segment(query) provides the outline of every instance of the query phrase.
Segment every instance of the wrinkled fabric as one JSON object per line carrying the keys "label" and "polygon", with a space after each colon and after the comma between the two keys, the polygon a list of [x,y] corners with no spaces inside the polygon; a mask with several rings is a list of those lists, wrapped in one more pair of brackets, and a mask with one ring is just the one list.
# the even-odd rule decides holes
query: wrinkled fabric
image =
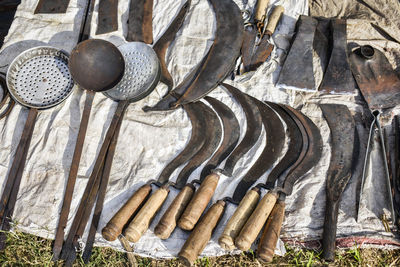
{"label": "wrinkled fabric", "polygon": [[[270,59],[255,71],[224,81],[259,99],[292,105],[300,109],[314,121],[321,130],[324,144],[323,156],[316,166],[295,185],[293,193],[286,201],[286,217],[282,231],[282,237],[298,240],[320,239],[322,232],[325,198],[325,180],[330,158],[329,129],[316,103],[346,103],[355,114],[358,127],[362,141],[367,131],[364,118],[368,118],[365,107],[359,95],[342,97],[281,90],[274,86],[286,54],[289,48],[296,21],[299,15],[308,13],[308,1],[271,1],[270,5],[283,4],[285,12],[272,40],[276,48],[272,53]],[[22,180],[14,215],[17,229],[47,238],[53,239],[58,220],[85,99],[85,92],[76,86],[72,95],[61,105],[39,112]],[[151,179],[157,179],[164,166],[184,148],[191,135],[190,121],[182,108],[172,111],[144,113],[141,107],[157,103],[166,92],[166,86],[160,83],[148,97],[138,102],[130,104],[124,117],[116,150],[95,245],[123,249],[118,241],[108,242],[101,237],[101,230],[135,190]],[[77,42],[85,0],[71,0],[66,14],[33,14],[37,0],[26,0],[19,6],[13,23],[0,51],[0,71],[5,70],[12,59],[27,48],[40,45],[51,45],[70,52]],[[192,4],[182,27],[167,52],[166,61],[176,86],[203,57],[213,42],[216,24],[211,5],[205,0],[192,0]],[[101,94],[96,94],[85,141],[66,232],[69,228],[117,104]],[[392,237],[384,232],[379,219],[356,222],[355,200],[360,171],[360,165],[343,194],[339,216],[338,235],[348,236],[366,233],[379,237]],[[177,228],[168,240],[162,241],[153,234],[154,227],[178,192],[172,187],[168,199],[154,219],[149,229],[134,246],[135,252],[141,255],[162,258],[175,257],[189,234]],[[28,113],[27,109],[17,105],[8,117],[0,121],[0,181],[3,187]],[[231,195],[240,179],[252,165],[260,154],[265,143],[263,133],[256,144],[237,164],[232,177],[222,176],[212,202]],[[155,42],[166,29],[184,1],[154,0],[153,23],[153,33]],[[118,31],[100,35],[96,35],[98,1],[96,1],[91,28],[91,37],[106,39],[119,46],[126,41],[129,1],[119,1],[118,12]],[[236,207],[229,203],[224,215],[202,255],[213,256],[228,253],[219,247],[217,240],[225,224]],[[241,126],[241,138],[246,124],[243,112],[237,102],[220,86],[209,94],[225,103],[236,114]],[[235,1],[241,9],[252,9],[257,1]],[[202,167],[194,171],[189,180],[198,179]],[[390,41],[380,38],[377,42],[385,47]],[[175,180],[182,166],[171,175],[171,181]],[[284,248],[280,241],[277,252],[283,254]],[[268,175],[264,174],[255,184],[265,181]],[[358,27],[355,21],[349,24],[349,29]],[[394,54],[390,60],[394,63],[396,58]],[[87,228],[82,241],[86,241]],[[370,35],[369,29],[364,30]]]}

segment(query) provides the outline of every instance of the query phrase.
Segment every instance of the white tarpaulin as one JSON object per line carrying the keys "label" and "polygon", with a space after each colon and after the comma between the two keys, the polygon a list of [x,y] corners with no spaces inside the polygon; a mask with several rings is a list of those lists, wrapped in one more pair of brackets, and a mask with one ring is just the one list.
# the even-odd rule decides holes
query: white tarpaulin
{"label": "white tarpaulin", "polygon": [[[322,158],[313,169],[300,180],[286,202],[286,217],[282,232],[283,237],[298,240],[320,239],[322,232],[325,203],[325,180],[330,158],[329,129],[316,103],[321,102],[347,103],[352,111],[358,111],[356,117],[362,145],[367,132],[362,123],[360,114],[366,110],[364,106],[355,103],[353,97],[340,97],[281,90],[274,86],[287,51],[297,18],[302,14],[308,14],[308,1],[287,0],[283,1],[271,1],[270,6],[279,4],[285,6],[285,13],[273,39],[277,48],[273,51],[270,59],[254,72],[226,80],[243,91],[259,99],[288,104],[298,107],[313,120],[321,130],[324,146]],[[85,96],[82,90],[76,87],[74,92],[62,105],[39,112],[29,151],[13,219],[20,230],[47,238],[54,238],[63,196],[79,127]],[[144,105],[154,105],[166,92],[166,86],[160,83],[152,94],[143,100],[130,104],[124,117],[113,163],[103,211],[95,245],[108,246],[121,249],[120,242],[107,242],[101,236],[101,229],[137,188],[151,179],[157,179],[164,166],[183,149],[190,136],[191,126],[187,116],[182,109],[164,112],[154,112],[146,113],[141,110]],[[71,0],[66,14],[32,14],[38,1],[27,0],[21,2],[0,54],[0,71],[5,71],[13,58],[25,49],[40,45],[51,45],[70,52],[77,42],[85,0]],[[179,83],[207,52],[212,43],[216,24],[211,5],[205,0],[193,0],[182,28],[168,50],[166,60],[175,84]],[[76,210],[117,104],[101,94],[97,94],[94,101],[76,184],[67,229],[67,233]],[[356,192],[361,168],[360,164],[344,193],[339,214],[338,235],[343,236],[366,234],[371,236],[392,238],[391,234],[385,233],[379,218],[371,211],[363,208],[361,221],[356,222]],[[17,105],[8,117],[0,122],[0,176],[2,185],[7,176],[28,112],[26,108]],[[152,232],[160,217],[178,192],[172,188],[169,197],[149,229],[135,246],[135,253],[155,257],[175,257],[189,234],[177,229],[168,240],[163,241],[156,237]],[[256,145],[237,164],[232,178],[222,176],[212,202],[231,195],[240,179],[253,164],[263,149],[263,134]],[[154,0],[153,23],[154,41],[160,37],[185,1]],[[118,14],[118,32],[95,36],[98,2],[96,1],[90,37],[105,39],[119,45],[126,42],[129,1],[119,1]],[[227,253],[218,246],[217,241],[225,223],[236,207],[229,203],[225,214],[203,254],[211,256]],[[222,101],[233,110],[244,128],[246,124],[243,113],[238,105],[222,87],[218,87],[210,95]],[[256,1],[236,1],[240,9],[252,9]],[[191,174],[190,180],[198,178],[201,167]],[[170,178],[175,180],[180,168]],[[264,174],[256,184],[267,179]]]}

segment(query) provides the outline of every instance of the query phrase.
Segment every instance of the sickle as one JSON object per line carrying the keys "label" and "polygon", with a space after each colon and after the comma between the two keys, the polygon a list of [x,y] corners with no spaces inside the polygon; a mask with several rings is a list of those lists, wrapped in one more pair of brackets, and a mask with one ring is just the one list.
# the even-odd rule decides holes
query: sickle
{"label": "sickle", "polygon": [[222,130],[217,114],[210,108],[208,106],[206,111],[201,115],[206,117],[206,127],[207,128],[203,129],[205,142],[201,148],[191,160],[187,164],[181,171],[176,179],[175,188],[182,188],[186,183],[189,177],[194,170],[199,166],[208,158],[212,155],[217,148],[221,140]]}
{"label": "sickle", "polygon": [[214,42],[210,49],[207,58],[198,75],[193,82],[188,88],[181,98],[177,101],[175,105],[180,105],[195,101],[203,97],[216,87],[218,83],[222,82],[225,78],[232,70],[235,64],[236,60],[240,53],[240,49],[243,38],[243,19],[239,7],[231,0],[209,0],[214,9],[217,24]]}
{"label": "sickle", "polygon": [[260,155],[256,161],[251,168],[241,180],[237,186],[232,198],[234,202],[239,203],[240,201],[246,193],[248,188],[263,174],[270,168],[280,155],[284,142],[285,138],[285,134],[284,129],[282,123],[280,119],[273,109],[272,109],[267,105],[260,101],[252,97],[251,98],[257,106],[260,111],[264,128],[266,133],[265,140],[266,138],[266,143],[265,147]]}
{"label": "sickle", "polygon": [[281,105],[271,102],[267,102],[280,116],[285,122],[288,135],[289,142],[287,151],[284,157],[280,161],[272,170],[268,176],[265,186],[266,188],[270,189],[274,187],[276,181],[290,166],[294,164],[299,157],[302,149],[303,139],[302,137],[307,135],[304,129],[301,125],[297,125],[295,120]]}
{"label": "sickle", "polygon": [[208,107],[202,102],[198,102],[183,106],[188,115],[190,119],[192,126],[192,131],[190,139],[185,148],[181,151],[179,155],[170,162],[167,165],[162,171],[158,179],[159,184],[163,184],[168,181],[170,176],[179,166],[187,161],[191,158],[200,150],[206,140],[202,131],[206,128],[207,112]]}
{"label": "sickle", "polygon": [[157,55],[159,59],[161,67],[161,81],[168,86],[168,91],[172,90],[173,84],[173,80],[168,70],[166,65],[165,58],[166,52],[170,44],[173,40],[181,27],[188,11],[190,7],[191,1],[192,0],[188,0],[188,1],[184,3],[180,10],[178,14],[167,29],[154,45],[153,48]]}

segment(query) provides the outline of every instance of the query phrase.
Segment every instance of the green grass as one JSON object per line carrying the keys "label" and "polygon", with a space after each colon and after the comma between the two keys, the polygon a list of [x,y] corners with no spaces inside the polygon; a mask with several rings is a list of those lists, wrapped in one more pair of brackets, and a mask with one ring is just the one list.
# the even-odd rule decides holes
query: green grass
{"label": "green grass", "polygon": [[[256,252],[251,251],[237,255],[226,255],[218,257],[204,257],[197,260],[195,265],[203,267],[214,266],[302,266],[392,266],[400,266],[400,250],[362,249],[357,245],[349,249],[343,250],[337,250],[335,261],[334,263],[326,263],[321,258],[321,253],[315,250],[303,249],[287,246],[287,254],[283,257],[276,256],[271,264],[262,264],[257,261],[256,256]],[[7,234],[7,246],[4,252],[0,252],[0,266],[63,266],[62,262],[53,263],[51,260],[51,253],[52,241],[28,234],[19,232]],[[128,266],[128,261],[125,253],[119,252],[109,248],[105,248],[95,247],[90,262],[87,266]],[[166,266],[170,267],[179,266],[183,266],[177,259],[167,260],[158,260],[136,256],[137,266],[143,267],[158,266]],[[85,266],[80,256],[75,262],[73,266]]]}

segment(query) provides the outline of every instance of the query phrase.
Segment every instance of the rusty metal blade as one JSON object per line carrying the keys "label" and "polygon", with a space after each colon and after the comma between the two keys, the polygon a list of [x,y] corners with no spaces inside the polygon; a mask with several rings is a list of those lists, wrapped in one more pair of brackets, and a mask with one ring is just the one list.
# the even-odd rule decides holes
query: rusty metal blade
{"label": "rusty metal blade", "polygon": [[268,36],[264,36],[259,45],[255,51],[252,57],[251,63],[249,66],[247,71],[253,71],[255,70],[267,60],[274,48],[274,47],[275,46],[270,43],[269,42],[269,38],[266,37]]}
{"label": "rusty metal blade", "polygon": [[394,71],[388,60],[381,51],[368,45],[359,47],[352,52],[349,57],[350,67],[362,94],[371,110],[390,108],[396,106],[400,101],[400,80],[398,76]]}
{"label": "rusty metal blade", "polygon": [[126,39],[129,42],[137,41],[142,42],[149,44],[153,43],[152,22],[153,4],[153,0],[131,0],[129,9],[128,32]]}
{"label": "rusty metal blade", "polygon": [[228,176],[231,176],[234,168],[238,160],[245,154],[254,146],[258,139],[261,133],[262,127],[262,120],[261,115],[259,110],[252,100],[245,94],[236,88],[230,85],[226,84],[222,84],[229,92],[234,98],[241,106],[245,115],[247,126],[245,134],[238,146],[234,150],[228,158],[225,163],[223,173]]}
{"label": "rusty metal blade", "polygon": [[218,149],[204,167],[202,171],[200,176],[200,180],[203,180],[207,175],[211,174],[211,171],[219,165],[233,150],[236,146],[239,140],[240,134],[240,126],[238,121],[235,115],[230,108],[221,102],[213,98],[206,96],[205,100],[210,103],[213,108],[219,116],[222,122],[224,135],[223,136],[222,142]]}
{"label": "rusty metal blade", "polygon": [[40,0],[35,9],[34,14],[43,13],[52,13],[50,14],[57,13],[65,13],[69,4],[70,0]]}
{"label": "rusty metal blade", "polygon": [[333,39],[333,46],[331,55],[327,69],[324,75],[323,80],[320,87],[320,91],[324,91],[329,93],[340,94],[346,94],[353,93],[356,87],[354,79],[352,75],[348,61],[347,45],[346,24],[346,19],[335,19],[331,20],[331,24]]}
{"label": "rusty metal blade", "polygon": [[355,138],[355,124],[352,116],[349,110],[345,105],[329,104],[322,104],[320,107],[331,131],[331,150],[332,148],[330,163],[327,175],[328,175],[326,183],[326,204],[324,228],[322,244],[323,248],[323,257],[328,260],[333,260],[335,255],[335,245],[339,203],[340,197],[346,186],[351,176]]}
{"label": "rusty metal blade", "polygon": [[97,26],[96,35],[112,32],[118,30],[118,0],[100,0],[98,6],[99,4],[98,11],[98,24]]}
{"label": "rusty metal blade", "polygon": [[285,134],[282,122],[281,120],[274,110],[264,103],[252,97],[251,98],[257,106],[260,111],[262,117],[262,121],[266,133],[265,136],[266,145],[257,160],[246,174],[240,181],[235,190],[232,198],[234,202],[239,203],[250,187],[256,181],[271,167],[278,158],[281,153],[285,139]]}
{"label": "rusty metal blade", "polygon": [[254,47],[255,41],[257,34],[256,28],[255,30],[254,27],[247,27],[244,32],[243,42],[242,45],[241,50],[243,67],[243,71],[245,72],[249,71],[249,70],[251,63]]}
{"label": "rusty metal blade", "polygon": [[280,161],[272,170],[268,176],[265,185],[266,188],[271,189],[274,187],[277,180],[289,167],[293,165],[300,156],[303,145],[303,134],[307,139],[306,133],[303,127],[299,128],[295,120],[291,116],[283,107],[278,104],[270,102],[266,102],[276,111],[286,124],[286,129],[289,140],[288,148],[286,153]]}
{"label": "rusty metal blade", "polygon": [[186,183],[188,179],[192,172],[214,153],[220,143],[222,134],[222,129],[221,124],[217,115],[210,107],[206,106],[207,107],[203,112],[202,116],[205,118],[206,126],[203,130],[205,141],[202,147],[180,172],[176,180],[175,187],[178,188],[182,188]]}
{"label": "rusty metal blade", "polygon": [[143,107],[144,112],[153,111],[158,111],[169,110],[175,108],[176,108],[173,104],[181,97],[198,75],[199,74],[202,67],[206,61],[208,56],[209,51],[206,55],[198,65],[191,70],[191,71],[177,87],[172,91],[171,91],[158,102],[155,106],[151,107],[147,106]]}
{"label": "rusty metal blade", "polygon": [[305,90],[316,90],[313,67],[313,46],[315,31],[318,23],[317,20],[311,17],[302,15],[298,22],[296,35],[279,76],[278,84],[287,87],[292,87]]}
{"label": "rusty metal blade", "polygon": [[203,145],[205,141],[205,137],[203,133],[204,129],[206,129],[206,124],[205,117],[203,117],[204,112],[206,112],[207,108],[205,104],[201,102],[196,102],[198,103],[193,103],[183,106],[188,115],[190,119],[192,127],[191,137],[185,148],[181,151],[177,157],[176,157],[170,162],[167,165],[162,171],[158,179],[158,183],[162,184],[166,183],[169,179],[171,174],[182,164],[186,162],[196,154],[200,150]]}
{"label": "rusty metal blade", "polygon": [[14,16],[18,6],[21,2],[20,0],[12,0],[8,2],[10,3],[5,3],[0,6],[0,47],[2,47],[5,36],[7,35],[12,22],[14,18]]}
{"label": "rusty metal blade", "polygon": [[161,66],[161,81],[168,86],[168,91],[172,90],[173,84],[173,80],[168,70],[166,65],[165,58],[166,52],[170,44],[173,40],[181,27],[188,11],[190,7],[191,0],[187,0],[184,4],[175,18],[167,29],[154,45],[153,48],[157,55]]}
{"label": "rusty metal blade", "polygon": [[[321,135],[316,125],[306,116],[300,112],[291,107],[287,106],[287,109],[295,115],[299,119],[301,123],[304,127],[307,133],[308,139],[308,147],[304,157],[300,156],[301,161],[298,165],[294,165],[290,172],[284,181],[283,191],[282,192],[286,195],[291,195],[294,183],[310,170],[314,166],[317,164],[321,156],[322,152],[323,145]],[[305,151],[303,149],[302,153]]]}
{"label": "rusty metal blade", "polygon": [[218,83],[222,82],[225,78],[233,69],[237,58],[238,58],[243,39],[243,21],[240,9],[232,0],[209,0],[214,10],[217,24],[214,42],[210,49],[208,56],[199,74],[183,95],[176,103],[177,106],[195,101],[203,97],[216,87]]}

